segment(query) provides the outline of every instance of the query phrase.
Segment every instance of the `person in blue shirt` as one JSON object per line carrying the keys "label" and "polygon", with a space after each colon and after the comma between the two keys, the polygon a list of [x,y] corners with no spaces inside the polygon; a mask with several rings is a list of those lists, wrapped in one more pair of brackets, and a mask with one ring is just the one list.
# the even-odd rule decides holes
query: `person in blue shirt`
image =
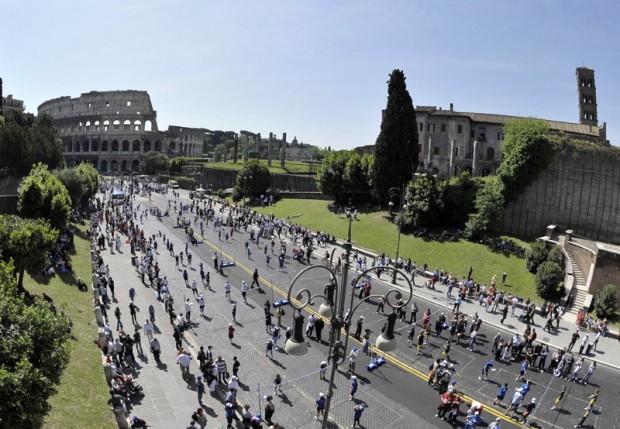
{"label": "person in blue shirt", "polygon": [[464,429],[475,429],[477,426],[481,421],[480,415],[479,411],[476,411],[475,413],[468,416],[465,424]]}
{"label": "person in blue shirt", "polygon": [[488,375],[490,370],[493,366],[494,365],[494,361],[495,360],[491,359],[487,361],[483,364],[483,365],[480,376],[478,378],[480,381],[483,377],[485,381],[486,380],[488,379]]}
{"label": "person in blue shirt", "polygon": [[317,399],[315,403],[316,405],[316,414],[315,419],[319,420],[319,417],[323,418],[326,404],[326,398],[324,393],[319,393],[319,397]]}
{"label": "person in blue shirt", "polygon": [[529,365],[527,360],[525,358],[520,366],[519,375],[514,379],[517,380],[525,381],[525,376],[527,368],[528,370]]}
{"label": "person in blue shirt", "polygon": [[232,423],[235,416],[235,409],[233,404],[229,402],[225,404],[225,415],[227,422],[227,428],[233,428],[233,427]]}
{"label": "person in blue shirt", "polygon": [[494,398],[493,405],[501,404],[504,399],[506,394],[508,390],[508,383],[504,383],[499,389],[495,399]]}
{"label": "person in blue shirt", "polygon": [[359,404],[354,407],[353,426],[354,427],[352,428],[361,427],[360,420],[363,412],[365,408],[365,404]]}
{"label": "person in blue shirt", "polygon": [[354,398],[355,393],[357,392],[358,386],[358,381],[356,376],[354,374],[351,378],[351,383],[350,398],[351,402]]}

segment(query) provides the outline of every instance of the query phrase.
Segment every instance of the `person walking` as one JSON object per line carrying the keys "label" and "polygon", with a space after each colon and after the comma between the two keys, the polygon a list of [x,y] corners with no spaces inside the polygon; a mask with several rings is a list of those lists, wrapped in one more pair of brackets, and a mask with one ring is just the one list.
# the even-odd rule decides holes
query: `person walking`
{"label": "person walking", "polygon": [[266,402],[264,410],[264,417],[267,424],[272,425],[273,425],[272,418],[275,412],[275,406],[273,402],[273,395],[269,395],[265,397]]}
{"label": "person walking", "polygon": [[589,383],[589,380],[592,375],[596,369],[597,364],[596,363],[595,361],[592,361],[585,375],[584,375],[580,381],[580,383],[581,381],[584,385]]}
{"label": "person walking", "polygon": [[224,286],[225,297],[229,302],[231,299],[230,297],[231,293],[231,285],[230,281],[226,280]]}
{"label": "person walking", "polygon": [[319,372],[320,380],[325,381],[327,381],[326,377],[327,367],[328,366],[327,361],[322,361],[319,368]]}
{"label": "person walking", "polygon": [[493,402],[493,405],[501,405],[502,401],[503,401],[508,390],[508,383],[504,383],[504,384],[500,386],[497,394],[496,397]]}
{"label": "person walking", "polygon": [[554,401],[554,405],[551,407],[551,411],[560,409],[560,405],[564,397],[566,390],[566,385],[563,385],[562,389],[556,397]]}
{"label": "person walking", "polygon": [[158,364],[161,364],[160,358],[161,348],[160,344],[157,338],[152,338],[150,341],[150,348],[155,360]]}
{"label": "person walking", "polygon": [[191,283],[191,288],[193,295],[194,296],[198,296],[198,292],[196,279],[194,278]]}
{"label": "person walking", "polygon": [[274,392],[274,396],[275,395],[282,393],[281,387],[282,381],[281,375],[277,373],[273,381]]}
{"label": "person walking", "polygon": [[358,389],[358,383],[357,376],[353,375],[351,377],[351,384],[349,400],[352,401],[353,401],[356,393]]}
{"label": "person walking", "polygon": [[205,392],[205,386],[200,376],[199,375],[196,379],[196,388],[198,400],[199,404],[202,405],[203,403],[202,398]]}
{"label": "person walking", "polygon": [[231,343],[232,344],[234,337],[235,329],[233,325],[231,324],[229,324],[228,329],[228,337]]}
{"label": "person walking", "polygon": [[353,419],[353,423],[352,428],[362,427],[360,422],[362,414],[365,409],[365,404],[359,404],[355,406],[354,406],[353,410],[354,410]]}
{"label": "person walking", "polygon": [[189,368],[192,358],[188,353],[183,350],[184,351],[181,351],[176,360],[177,364],[179,364],[181,371],[183,379],[187,381],[189,384],[189,377],[190,373]]}
{"label": "person walking", "polygon": [[579,333],[580,332],[576,331],[572,334],[571,339],[571,340],[568,346],[567,347],[567,352],[571,352],[576,342],[580,337]]}
{"label": "person walking", "polygon": [[494,361],[495,360],[491,359],[487,361],[486,361],[483,365],[480,376],[479,375],[478,379],[481,380],[484,378],[485,381],[488,380],[488,376],[489,372],[493,366],[494,365]]}
{"label": "person walking", "polygon": [[247,299],[247,294],[249,287],[247,283],[244,279],[241,284],[241,293],[245,304],[248,304]]}
{"label": "person walking", "polygon": [[121,312],[119,307],[116,307],[114,313],[117,320],[117,324],[116,327],[117,331],[119,331],[123,329],[123,326],[121,320]]}
{"label": "person walking", "polygon": [[457,295],[453,306],[452,313],[456,313],[459,311],[461,302],[461,298],[460,295]]}
{"label": "person walking", "polygon": [[146,319],[144,324],[143,327],[143,331],[147,336],[150,342],[153,338],[154,334],[154,326],[150,320],[151,319]]}
{"label": "person walking", "polygon": [[320,317],[316,319],[315,326],[316,341],[320,343],[322,343],[322,331],[324,327],[325,323],[321,317]]}
{"label": "person walking", "polygon": [[584,414],[580,419],[576,425],[574,425],[574,428],[583,428],[584,426],[585,421],[589,415],[591,411],[591,409],[586,409]]}
{"label": "person walking", "polygon": [[197,301],[198,301],[199,308],[201,317],[204,317],[205,299],[205,297],[203,293],[201,292],[198,297]]}
{"label": "person walking", "polygon": [[316,410],[315,420],[316,419],[323,418],[324,416],[324,412],[326,404],[326,399],[325,394],[321,392],[315,402]]}
{"label": "person walking", "polygon": [[186,298],[185,305],[184,303],[185,309],[185,317],[188,324],[191,323],[191,307],[193,303],[192,302],[191,303],[189,298]]}
{"label": "person walking", "polygon": [[237,306],[235,302],[233,302],[232,305],[231,309],[232,319],[235,322],[237,322],[236,318]]}
{"label": "person walking", "polygon": [[133,301],[129,303],[129,308],[132,321],[132,323],[135,325],[133,326],[138,325],[137,316],[138,307],[135,305]]}
{"label": "person walking", "polygon": [[257,288],[260,289],[259,276],[258,270],[256,267],[253,273],[253,280],[251,284],[250,288],[253,289],[255,284],[256,284]]}
{"label": "person walking", "polygon": [[532,398],[530,402],[523,407],[524,408],[522,414],[521,422],[522,424],[526,424],[528,418],[534,410],[536,406],[536,398]]}

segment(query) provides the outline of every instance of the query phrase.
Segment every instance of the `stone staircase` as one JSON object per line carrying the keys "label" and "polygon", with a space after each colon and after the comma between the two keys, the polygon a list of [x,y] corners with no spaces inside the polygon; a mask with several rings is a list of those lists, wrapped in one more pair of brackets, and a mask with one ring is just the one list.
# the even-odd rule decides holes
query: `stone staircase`
{"label": "stone staircase", "polygon": [[588,293],[586,285],[586,280],[583,273],[579,267],[572,258],[570,254],[568,254],[569,258],[569,262],[571,265],[572,270],[574,279],[573,291],[574,299],[572,305],[570,309],[568,309],[568,313],[576,315],[580,309],[582,309],[588,300],[589,293]]}

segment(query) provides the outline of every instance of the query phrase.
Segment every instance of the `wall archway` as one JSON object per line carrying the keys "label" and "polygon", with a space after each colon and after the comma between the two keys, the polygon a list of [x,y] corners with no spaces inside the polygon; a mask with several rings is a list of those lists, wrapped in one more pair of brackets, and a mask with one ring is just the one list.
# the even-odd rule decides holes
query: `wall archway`
{"label": "wall archway", "polygon": [[109,149],[108,142],[104,140],[101,145],[101,151],[104,152],[108,152]]}
{"label": "wall archway", "polygon": [[152,122],[150,120],[146,120],[144,124],[144,131],[152,131]]}
{"label": "wall archway", "polygon": [[161,149],[161,143],[160,141],[156,141],[155,144],[155,151],[161,151],[162,147]]}
{"label": "wall archway", "polygon": [[119,171],[123,172],[127,171],[127,160],[123,160],[121,163],[121,170]]}
{"label": "wall archway", "polygon": [[108,171],[108,164],[107,160],[102,160],[100,163],[100,165],[99,170],[103,173],[104,173]]}
{"label": "wall archway", "polygon": [[98,152],[99,150],[99,144],[98,140],[93,140],[91,143],[91,151],[94,152]]}
{"label": "wall archway", "polygon": [[140,141],[138,140],[134,140],[132,144],[132,151],[135,152],[140,152]]}
{"label": "wall archway", "polygon": [[138,160],[133,160],[131,164],[131,170],[135,172],[139,171],[140,167],[139,168],[140,164]]}
{"label": "wall archway", "polygon": [[122,151],[125,152],[129,152],[129,142],[126,140],[125,139],[122,143]]}
{"label": "wall archway", "polygon": [[488,147],[486,151],[486,160],[489,161],[494,161],[495,159],[495,151],[493,147]]}
{"label": "wall archway", "polygon": [[116,172],[118,171],[118,161],[116,160],[112,160],[111,163],[111,171]]}
{"label": "wall archway", "polygon": [[81,147],[82,152],[89,152],[89,142],[88,140],[84,140],[83,142],[82,140],[82,149]]}
{"label": "wall archway", "polygon": [[147,139],[144,143],[143,147],[143,151],[146,152],[151,151],[151,142],[148,140]]}
{"label": "wall archway", "polygon": [[119,144],[117,140],[112,141],[111,150],[113,152],[118,152],[119,150]]}

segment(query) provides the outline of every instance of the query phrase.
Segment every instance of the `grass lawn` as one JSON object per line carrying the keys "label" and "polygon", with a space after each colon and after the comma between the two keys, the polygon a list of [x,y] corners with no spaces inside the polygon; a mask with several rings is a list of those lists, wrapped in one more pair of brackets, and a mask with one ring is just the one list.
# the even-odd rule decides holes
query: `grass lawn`
{"label": "grass lawn", "polygon": [[[64,309],[72,321],[73,325],[70,361],[61,378],[57,393],[50,398],[51,410],[44,423],[44,428],[107,428],[116,427],[116,419],[107,404],[109,394],[101,363],[100,352],[93,342],[96,337],[98,327],[91,307],[92,293],[79,291],[75,284],[76,277],[72,275],[55,276],[51,278],[35,279],[27,275],[24,279],[25,288],[35,294],[45,293],[53,299],[56,306]],[[70,259],[76,274],[89,283],[90,277],[89,242],[75,234],[75,252]]]}
{"label": "grass lawn", "polygon": [[[279,159],[277,160],[273,160],[272,165],[269,169],[272,173],[286,174],[289,173],[316,173],[318,166],[318,164],[296,161],[286,161],[284,169],[280,167]],[[203,164],[207,167],[234,170],[240,170],[243,166],[243,160],[241,160],[236,164],[230,160],[226,162],[214,162]],[[268,162],[265,160],[260,160],[260,162],[266,166]]]}
{"label": "grass lawn", "polygon": [[[465,241],[443,243],[425,240],[407,235],[401,235],[400,253],[404,258],[411,257],[419,266],[427,262],[431,269],[440,267],[459,277],[467,275],[470,265],[474,268],[474,276],[477,281],[489,283],[494,273],[500,279],[503,272],[507,273],[507,285],[504,289],[519,296],[541,300],[536,296],[534,275],[527,271],[524,259],[493,252],[483,245]],[[257,210],[281,218],[289,217],[291,221],[306,226],[310,229],[324,231],[341,239],[346,238],[347,222],[344,217],[334,214],[327,209],[328,201],[291,199],[284,199],[270,207],[258,207]],[[396,251],[398,231],[395,225],[386,218],[386,212],[359,213],[358,221],[354,221],[352,228],[352,237],[355,245],[379,253],[384,252],[389,255],[395,255]]]}

